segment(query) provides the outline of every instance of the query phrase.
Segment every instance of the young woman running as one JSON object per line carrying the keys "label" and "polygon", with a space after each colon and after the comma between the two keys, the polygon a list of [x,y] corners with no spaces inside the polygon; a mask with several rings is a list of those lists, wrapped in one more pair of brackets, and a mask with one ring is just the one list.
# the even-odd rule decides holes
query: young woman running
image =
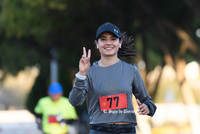
{"label": "young woman running", "polygon": [[156,106],[153,104],[152,100],[147,91],[139,71],[136,66],[133,65],[120,60],[118,56],[137,56],[137,51],[133,48],[133,44],[131,44],[132,38],[125,35],[127,34],[121,34],[120,29],[115,25],[111,23],[105,23],[98,28],[95,41],[96,47],[99,51],[101,56],[100,60],[90,65],[91,50],[88,50],[88,55],[84,46],[83,53],[82,57],[79,62],[79,71],[76,75],[76,79],[72,89],[69,95],[69,101],[73,106],[77,106],[82,104],[87,96],[87,106],[88,112],[90,119],[90,134],[119,134],[123,133],[130,134],[136,134],[135,127],[137,124],[133,106],[132,101],[132,94],[136,97],[139,108],[138,114],[142,115],[146,115],[153,116],[156,110]]}

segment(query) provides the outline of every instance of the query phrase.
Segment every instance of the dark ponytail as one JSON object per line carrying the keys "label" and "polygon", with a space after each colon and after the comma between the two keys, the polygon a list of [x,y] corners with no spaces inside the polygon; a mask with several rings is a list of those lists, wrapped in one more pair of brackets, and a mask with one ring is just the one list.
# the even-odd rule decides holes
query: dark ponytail
{"label": "dark ponytail", "polygon": [[122,42],[121,48],[119,48],[118,52],[118,56],[121,57],[138,57],[139,54],[137,50],[134,49],[134,45],[133,40],[134,40],[131,35],[129,38],[126,33],[128,32],[125,32],[121,34],[122,36],[123,44]]}

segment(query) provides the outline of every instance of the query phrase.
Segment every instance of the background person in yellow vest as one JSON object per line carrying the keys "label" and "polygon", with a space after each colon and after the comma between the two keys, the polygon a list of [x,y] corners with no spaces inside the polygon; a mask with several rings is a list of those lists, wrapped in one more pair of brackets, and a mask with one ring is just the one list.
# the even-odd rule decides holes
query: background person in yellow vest
{"label": "background person in yellow vest", "polygon": [[76,119],[77,121],[77,115],[74,107],[69,103],[68,98],[64,97],[63,96],[63,89],[60,83],[53,83],[49,86],[48,93],[49,96],[41,98],[38,102],[34,110],[36,114],[36,117],[40,117],[37,115],[42,115],[42,129],[44,133],[51,134],[67,134],[69,128],[68,124],[72,124]]}

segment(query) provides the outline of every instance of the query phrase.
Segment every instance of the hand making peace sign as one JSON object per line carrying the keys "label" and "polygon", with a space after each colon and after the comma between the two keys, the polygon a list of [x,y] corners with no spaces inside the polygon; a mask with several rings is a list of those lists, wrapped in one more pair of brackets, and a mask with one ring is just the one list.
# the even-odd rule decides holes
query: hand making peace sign
{"label": "hand making peace sign", "polygon": [[91,51],[89,48],[88,53],[87,55],[86,50],[86,49],[87,48],[83,47],[83,53],[82,57],[79,62],[79,75],[84,76],[86,75],[88,70],[89,70],[90,64]]}

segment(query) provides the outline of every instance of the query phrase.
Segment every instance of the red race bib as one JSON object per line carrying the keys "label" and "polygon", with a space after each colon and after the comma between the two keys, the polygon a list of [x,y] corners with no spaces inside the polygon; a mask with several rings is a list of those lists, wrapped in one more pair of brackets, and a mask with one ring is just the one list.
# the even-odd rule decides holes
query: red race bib
{"label": "red race bib", "polygon": [[123,94],[112,95],[99,97],[99,99],[101,111],[107,110],[111,110],[118,109],[127,108],[127,97],[125,93]]}
{"label": "red race bib", "polygon": [[58,123],[57,119],[56,121],[56,116],[52,115],[49,115],[48,118],[48,122],[51,123]]}

